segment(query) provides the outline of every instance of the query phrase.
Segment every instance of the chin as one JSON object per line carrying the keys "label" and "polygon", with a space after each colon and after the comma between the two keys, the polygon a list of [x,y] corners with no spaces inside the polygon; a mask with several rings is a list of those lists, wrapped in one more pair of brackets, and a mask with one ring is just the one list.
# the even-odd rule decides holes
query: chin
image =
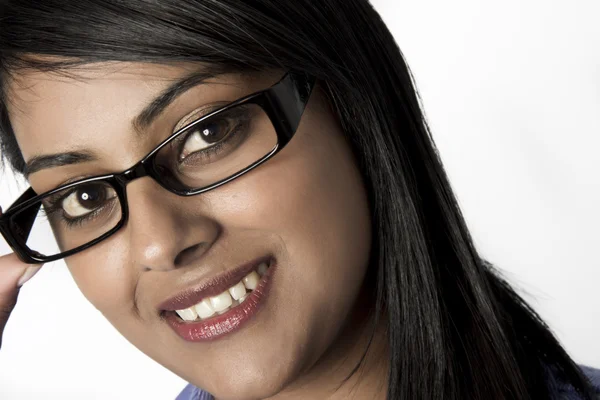
{"label": "chin", "polygon": [[[219,373],[217,378],[210,384],[195,383],[196,386],[208,391],[220,400],[253,400],[266,399],[276,395],[284,389],[294,377],[293,366],[285,366],[272,364],[269,366],[252,366],[246,365],[245,368],[242,362],[241,366],[237,366],[233,368],[224,368],[228,371]],[[203,382],[206,378],[206,370],[205,369],[203,375]]]}

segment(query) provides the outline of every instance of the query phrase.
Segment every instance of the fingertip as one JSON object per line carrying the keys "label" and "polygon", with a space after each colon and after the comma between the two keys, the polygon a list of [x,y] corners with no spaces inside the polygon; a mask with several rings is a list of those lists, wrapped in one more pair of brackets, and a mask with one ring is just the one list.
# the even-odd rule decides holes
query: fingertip
{"label": "fingertip", "polygon": [[42,265],[34,265],[28,267],[23,274],[19,279],[17,283],[17,287],[19,288],[21,287],[35,275],[40,269]]}

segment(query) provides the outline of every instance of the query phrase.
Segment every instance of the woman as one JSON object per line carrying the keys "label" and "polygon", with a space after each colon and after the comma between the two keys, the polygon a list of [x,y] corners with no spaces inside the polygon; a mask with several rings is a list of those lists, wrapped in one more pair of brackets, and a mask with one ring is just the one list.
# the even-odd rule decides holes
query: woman
{"label": "woman", "polygon": [[[16,1],[0,2],[1,132],[3,156],[33,186],[2,215],[0,230],[16,254],[1,258],[3,310],[12,310],[20,286],[37,270],[27,266],[63,258],[82,292],[130,342],[151,357],[191,383],[180,398],[253,399],[337,399],[497,399],[594,398],[596,390],[585,373],[567,354],[541,320],[476,252],[428,132],[406,64],[387,29],[366,0],[227,1]],[[48,247],[39,235],[47,228],[53,231],[58,246]]]}

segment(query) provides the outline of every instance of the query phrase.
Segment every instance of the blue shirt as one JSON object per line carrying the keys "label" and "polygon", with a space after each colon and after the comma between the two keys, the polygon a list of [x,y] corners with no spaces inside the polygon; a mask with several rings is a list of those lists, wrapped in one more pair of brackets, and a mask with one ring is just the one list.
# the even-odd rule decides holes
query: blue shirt
{"label": "blue shirt", "polygon": [[[175,400],[214,400],[213,396],[202,390],[191,385],[188,385],[179,395]],[[555,390],[557,393],[563,395],[559,398],[566,400],[578,400],[579,397],[571,386],[563,383],[553,378],[548,382],[551,390]],[[589,367],[583,366],[581,368],[584,373],[590,380],[598,395],[600,393],[600,370]]]}

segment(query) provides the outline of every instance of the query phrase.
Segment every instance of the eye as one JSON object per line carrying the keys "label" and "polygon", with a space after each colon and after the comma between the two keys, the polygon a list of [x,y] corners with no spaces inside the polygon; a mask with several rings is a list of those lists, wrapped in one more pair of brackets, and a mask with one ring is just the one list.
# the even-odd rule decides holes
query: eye
{"label": "eye", "polygon": [[116,196],[116,192],[110,187],[104,185],[90,184],[78,188],[62,200],[62,208],[67,217],[75,218],[84,216],[102,207],[107,201],[112,199]]}
{"label": "eye", "polygon": [[193,128],[193,131],[187,137],[179,159],[183,159],[190,154],[203,150],[212,146],[225,138],[228,134],[230,130],[227,121],[212,121]]}

